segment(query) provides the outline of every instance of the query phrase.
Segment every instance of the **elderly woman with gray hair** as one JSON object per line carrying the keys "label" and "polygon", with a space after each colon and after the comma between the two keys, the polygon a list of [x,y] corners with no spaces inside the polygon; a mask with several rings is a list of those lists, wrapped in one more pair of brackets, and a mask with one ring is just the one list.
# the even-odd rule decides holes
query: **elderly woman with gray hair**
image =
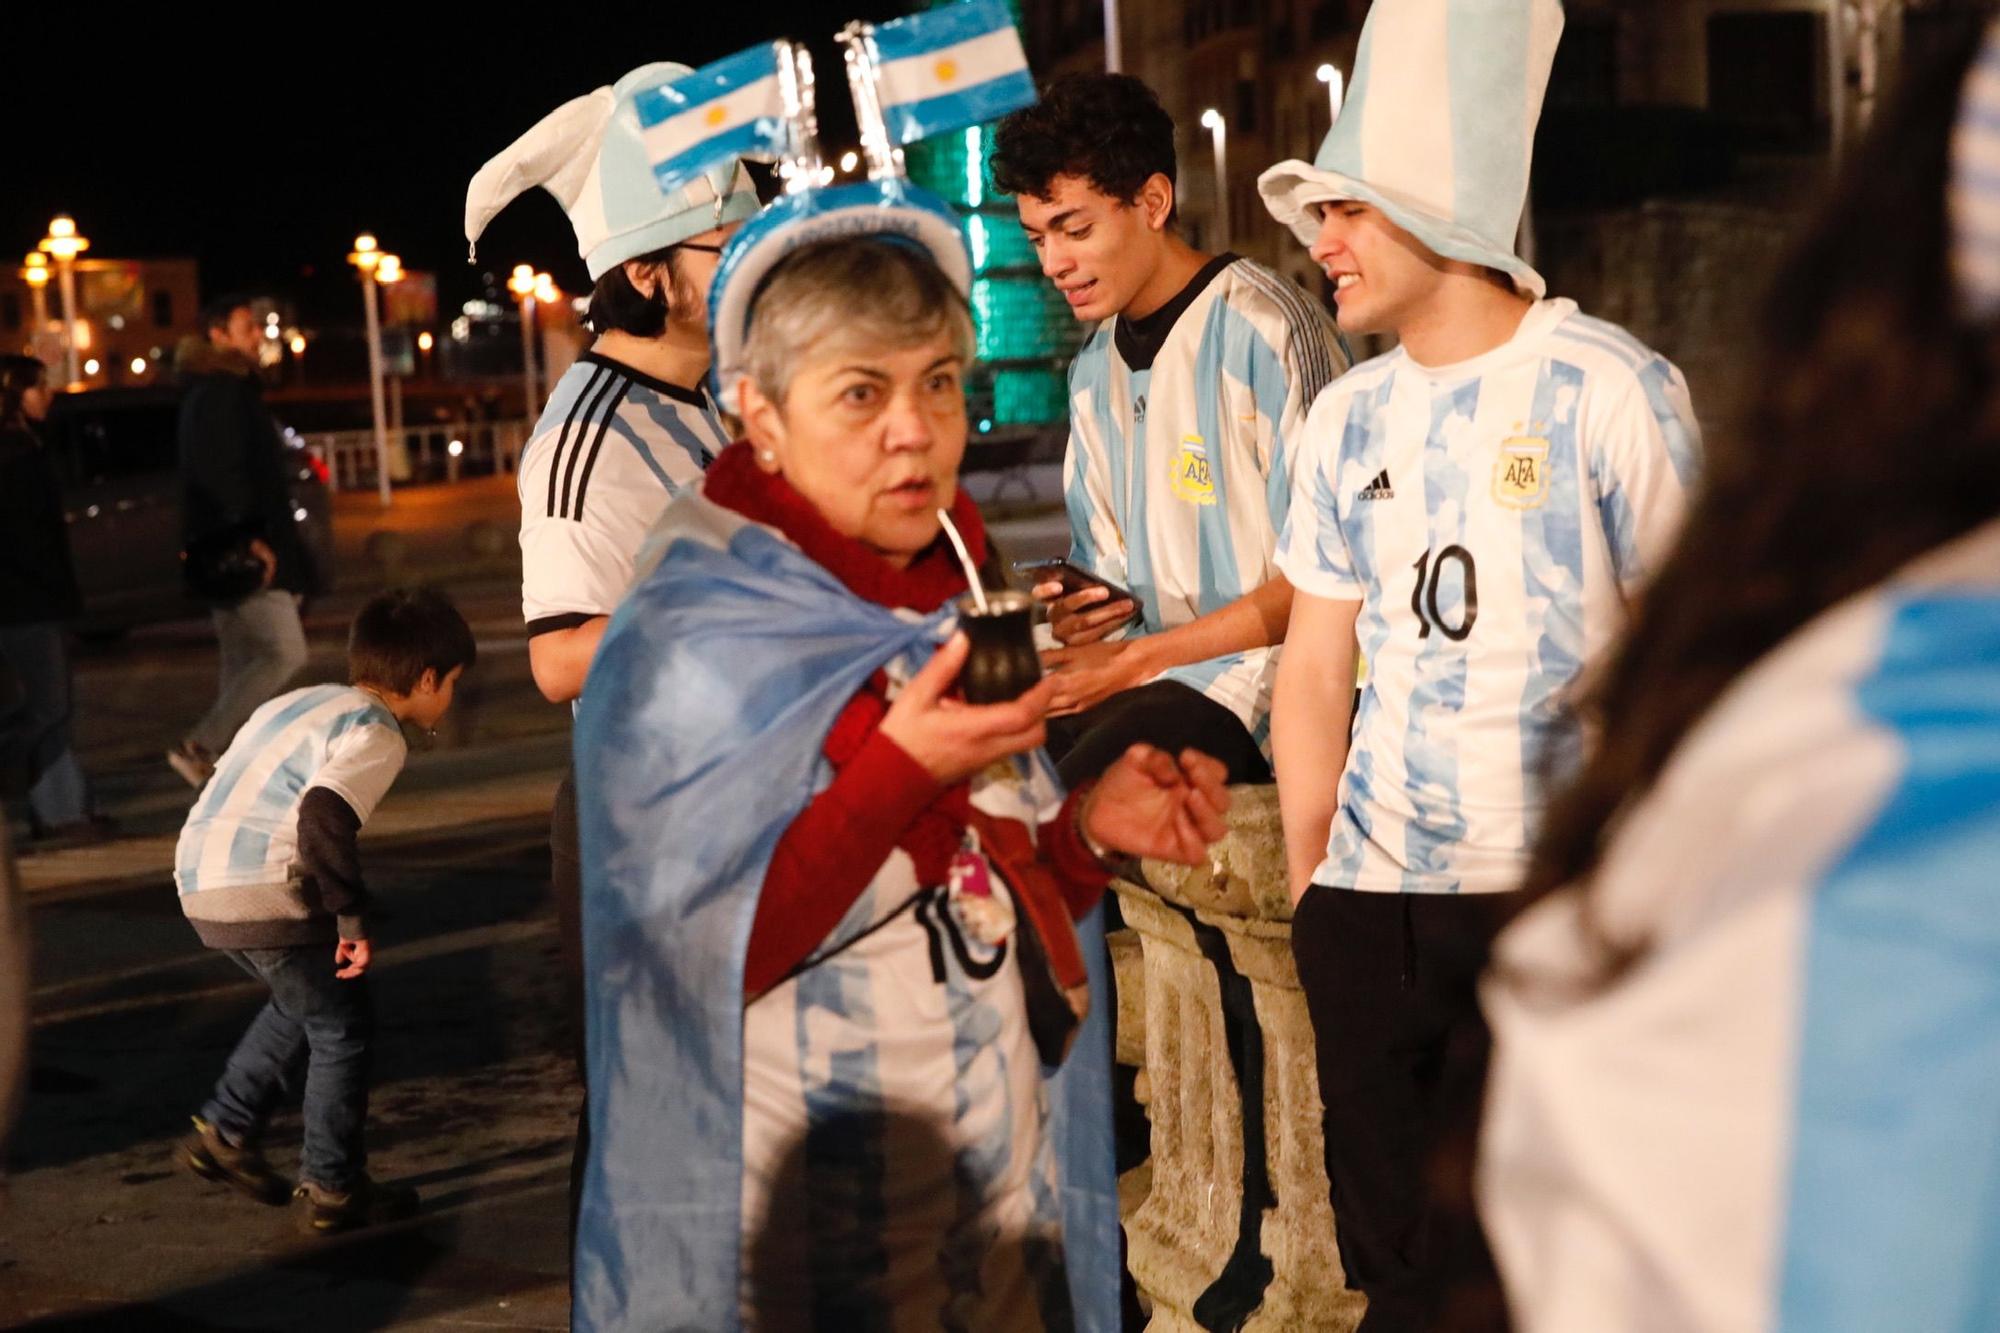
{"label": "elderly woman with gray hair", "polygon": [[578,718],[581,763],[592,1138],[576,1258],[576,1323],[583,1328],[1045,1329],[1075,1326],[1065,1262],[1061,1173],[1043,1068],[1061,1063],[1088,993],[1073,923],[1102,895],[1110,859],[1135,854],[1197,863],[1223,830],[1223,767],[1206,756],[1135,747],[1092,786],[1064,795],[1041,753],[1047,682],[1003,703],[970,704],[953,694],[969,649],[953,618],[968,579],[940,528],[945,511],[977,563],[988,553],[978,511],[956,482],[968,435],[963,380],[974,342],[965,297],[922,245],[879,235],[815,241],[791,250],[758,279],[737,356],[718,343],[718,366],[743,368],[734,390],[745,435],[662,520],[651,568],[612,622]]}

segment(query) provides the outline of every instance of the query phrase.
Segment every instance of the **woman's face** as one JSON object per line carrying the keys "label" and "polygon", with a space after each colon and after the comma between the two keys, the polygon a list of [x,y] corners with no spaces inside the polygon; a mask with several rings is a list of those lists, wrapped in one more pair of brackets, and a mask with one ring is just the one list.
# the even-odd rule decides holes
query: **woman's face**
{"label": "woman's face", "polygon": [[937,510],[951,506],[968,433],[961,361],[949,329],[922,344],[891,350],[828,351],[795,372],[783,403],[773,403],[746,378],[739,389],[747,432],[763,470],[782,475],[838,533],[864,543],[898,568],[906,567],[940,532]]}

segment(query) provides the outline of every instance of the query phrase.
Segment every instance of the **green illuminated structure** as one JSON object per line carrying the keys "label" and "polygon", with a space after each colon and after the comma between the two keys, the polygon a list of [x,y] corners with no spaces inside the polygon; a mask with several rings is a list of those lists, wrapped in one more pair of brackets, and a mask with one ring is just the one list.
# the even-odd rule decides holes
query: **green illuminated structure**
{"label": "green illuminated structure", "polygon": [[[945,199],[963,215],[975,273],[970,299],[978,333],[978,363],[967,386],[975,430],[990,432],[1063,424],[1067,420],[1067,366],[1083,334],[1061,297],[1041,273],[1038,260],[1020,226],[1012,198],[992,195],[987,167],[992,144],[991,124],[921,140],[904,148],[909,179]],[[1008,0],[1018,26],[1021,20],[1020,0]]]}

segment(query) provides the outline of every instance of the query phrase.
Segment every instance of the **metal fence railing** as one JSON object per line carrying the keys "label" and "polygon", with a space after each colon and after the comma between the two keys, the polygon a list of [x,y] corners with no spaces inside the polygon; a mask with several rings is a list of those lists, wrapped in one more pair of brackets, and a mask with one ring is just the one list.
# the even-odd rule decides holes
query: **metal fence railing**
{"label": "metal fence railing", "polygon": [[[388,432],[389,476],[393,485],[457,481],[462,476],[516,471],[532,422],[517,420],[455,421],[409,426]],[[327,467],[330,487],[336,491],[372,488],[378,481],[378,455],[372,429],[301,433],[307,448]]]}

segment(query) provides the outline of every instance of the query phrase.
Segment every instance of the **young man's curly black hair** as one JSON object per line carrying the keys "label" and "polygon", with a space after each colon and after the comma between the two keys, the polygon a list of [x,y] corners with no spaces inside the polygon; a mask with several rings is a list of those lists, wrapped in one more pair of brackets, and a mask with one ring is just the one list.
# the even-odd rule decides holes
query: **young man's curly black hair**
{"label": "young man's curly black hair", "polygon": [[1145,182],[1157,173],[1176,179],[1174,123],[1151,89],[1139,79],[1123,74],[1094,73],[1063,75],[1046,86],[1038,103],[1008,116],[997,128],[991,162],[992,180],[999,192],[1047,199],[1054,179],[1066,175],[1086,179],[1099,192],[1127,205],[1136,201]]}

